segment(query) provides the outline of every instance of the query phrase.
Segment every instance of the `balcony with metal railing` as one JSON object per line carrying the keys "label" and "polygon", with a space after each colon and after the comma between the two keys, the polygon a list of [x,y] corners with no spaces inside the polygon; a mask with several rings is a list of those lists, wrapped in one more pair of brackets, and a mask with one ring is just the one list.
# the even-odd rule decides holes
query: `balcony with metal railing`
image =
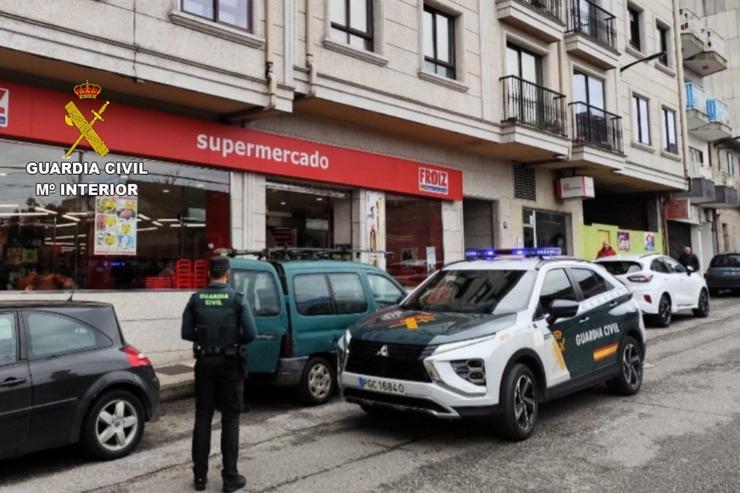
{"label": "balcony with metal railing", "polygon": [[600,67],[608,69],[618,67],[619,53],[617,49],[617,21],[616,16],[588,0],[568,0],[567,15],[567,25],[566,48],[570,53],[586,59]]}
{"label": "balcony with metal railing", "polygon": [[562,0],[496,0],[496,7],[499,20],[514,26],[544,41],[551,42],[562,39],[565,29],[565,25],[563,21]]}
{"label": "balcony with metal railing", "polygon": [[564,95],[542,86],[512,75],[501,78],[503,94],[503,122],[524,125],[559,135],[566,135],[565,100]]}
{"label": "balcony with metal railing", "polygon": [[623,136],[622,117],[604,110],[587,104],[583,102],[575,102],[569,104],[571,114],[573,134],[572,138],[574,146],[591,146],[617,154],[623,154]]}
{"label": "balcony with metal railing", "polygon": [[684,67],[704,77],[726,69],[728,65],[724,39],[713,29],[707,26],[705,20],[699,17],[689,9],[684,8],[680,10],[680,23],[682,47],[682,55]]}

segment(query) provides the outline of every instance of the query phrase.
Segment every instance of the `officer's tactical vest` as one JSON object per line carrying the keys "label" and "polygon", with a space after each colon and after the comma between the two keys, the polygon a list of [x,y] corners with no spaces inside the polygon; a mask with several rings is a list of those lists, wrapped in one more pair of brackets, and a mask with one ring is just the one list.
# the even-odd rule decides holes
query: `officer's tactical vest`
{"label": "officer's tactical vest", "polygon": [[198,343],[203,347],[225,347],[238,345],[240,340],[240,332],[236,301],[237,292],[229,288],[214,289],[199,290],[194,296],[194,307],[195,325],[197,329]]}

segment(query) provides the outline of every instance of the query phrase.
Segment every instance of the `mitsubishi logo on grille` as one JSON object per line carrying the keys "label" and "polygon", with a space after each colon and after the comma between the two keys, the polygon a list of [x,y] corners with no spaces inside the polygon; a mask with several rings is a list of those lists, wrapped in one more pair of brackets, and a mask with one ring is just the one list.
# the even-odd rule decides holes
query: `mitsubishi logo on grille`
{"label": "mitsubishi logo on grille", "polygon": [[389,357],[389,353],[388,346],[384,344],[378,351],[376,354],[376,356],[385,357],[385,358]]}

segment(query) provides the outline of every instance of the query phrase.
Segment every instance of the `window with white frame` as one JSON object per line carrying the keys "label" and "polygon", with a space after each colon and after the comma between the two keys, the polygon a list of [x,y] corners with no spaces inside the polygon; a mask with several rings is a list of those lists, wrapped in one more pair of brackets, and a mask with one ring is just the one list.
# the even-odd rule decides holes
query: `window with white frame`
{"label": "window with white frame", "polygon": [[423,14],[424,66],[425,70],[431,73],[452,79],[456,79],[455,40],[455,17],[432,7],[425,5]]}
{"label": "window with white frame", "polygon": [[735,171],[734,154],[728,150],[727,155],[727,171],[728,175],[733,176],[735,175]]}
{"label": "window with white frame", "polygon": [[662,120],[663,142],[663,150],[673,154],[678,154],[676,127],[676,112],[667,108],[662,108]]}
{"label": "window with white frame", "polygon": [[187,13],[202,17],[212,21],[224,24],[252,32],[252,0],[182,0],[182,10]]}
{"label": "window with white frame", "polygon": [[632,95],[632,126],[633,140],[642,144],[650,145],[650,132],[649,109],[649,103],[647,99],[637,95]]}
{"label": "window with white frame", "polygon": [[661,23],[659,21],[656,25],[656,47],[657,51],[662,54],[658,57],[658,61],[663,65],[667,67],[669,66],[668,45],[669,47],[669,28]]}
{"label": "window with white frame", "polygon": [[373,29],[373,0],[330,0],[330,13],[331,25],[330,38],[338,42],[345,43],[353,47],[370,51],[374,50]]}

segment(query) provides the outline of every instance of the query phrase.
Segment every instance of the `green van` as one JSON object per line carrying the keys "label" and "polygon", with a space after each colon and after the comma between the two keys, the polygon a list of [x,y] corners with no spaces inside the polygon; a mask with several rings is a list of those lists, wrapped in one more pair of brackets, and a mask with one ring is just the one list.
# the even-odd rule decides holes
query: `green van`
{"label": "green van", "polygon": [[297,386],[300,397],[309,404],[320,404],[329,400],[336,387],[336,342],[348,327],[363,316],[385,307],[397,304],[406,294],[402,287],[384,271],[375,267],[351,261],[323,260],[291,260],[269,261],[232,257],[230,261],[231,281],[234,287],[247,296],[257,322],[258,336],[248,347],[250,377],[268,377],[270,382],[279,385]]}

